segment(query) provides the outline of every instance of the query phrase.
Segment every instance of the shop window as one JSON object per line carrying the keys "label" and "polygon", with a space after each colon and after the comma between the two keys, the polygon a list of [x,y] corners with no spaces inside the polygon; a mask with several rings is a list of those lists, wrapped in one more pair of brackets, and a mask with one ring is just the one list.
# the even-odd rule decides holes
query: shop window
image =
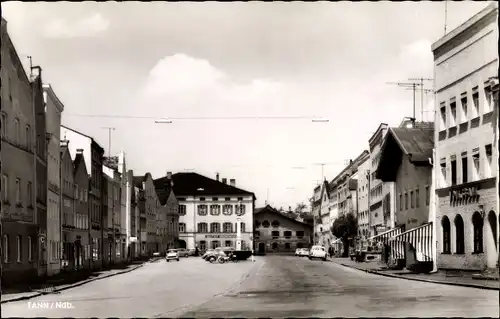
{"label": "shop window", "polygon": [[212,241],[212,249],[216,249],[216,248],[220,247],[220,241],[219,241],[215,240],[217,241]]}
{"label": "shop window", "polygon": [[483,251],[483,219],[480,213],[479,212],[475,212],[472,217],[473,229],[473,252],[476,253],[482,253]]}
{"label": "shop window", "polygon": [[456,238],[455,237],[456,243],[455,241],[456,247],[456,254],[464,254],[465,245],[464,242],[464,224],[461,215],[457,215],[455,218],[454,222],[455,226],[455,230]]}
{"label": "shop window", "polygon": [[199,244],[199,250],[204,251],[206,250],[206,241],[200,241]]}
{"label": "shop window", "polygon": [[442,243],[443,241],[442,253],[447,254],[451,253],[451,244],[450,246],[451,231],[450,222],[447,216],[444,216],[441,221],[442,227]]}
{"label": "shop window", "polygon": [[272,244],[272,249],[276,250],[277,248],[278,250],[278,243],[274,242]]}
{"label": "shop window", "polygon": [[232,241],[228,240],[226,240],[225,243],[225,247],[232,247]]}

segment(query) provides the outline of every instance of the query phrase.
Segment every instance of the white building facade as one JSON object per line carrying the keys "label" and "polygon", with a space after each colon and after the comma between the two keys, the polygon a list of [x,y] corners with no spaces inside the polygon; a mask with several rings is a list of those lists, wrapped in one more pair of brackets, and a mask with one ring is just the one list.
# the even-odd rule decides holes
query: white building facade
{"label": "white building facade", "polygon": [[435,153],[436,217],[438,268],[481,269],[498,267],[498,248],[499,234],[498,213],[499,209],[498,170],[498,17],[498,3],[493,3],[433,44],[436,103],[435,134],[436,148]]}
{"label": "white building facade", "polygon": [[61,178],[60,141],[60,135],[61,115],[64,109],[64,105],[57,97],[50,85],[43,85],[43,94],[45,105],[46,130],[48,134],[47,155],[47,244],[48,256],[52,257],[57,255],[57,258],[48,258],[47,269],[48,275],[53,275],[59,273],[61,269],[61,259],[63,246],[61,212],[63,203],[62,199]]}

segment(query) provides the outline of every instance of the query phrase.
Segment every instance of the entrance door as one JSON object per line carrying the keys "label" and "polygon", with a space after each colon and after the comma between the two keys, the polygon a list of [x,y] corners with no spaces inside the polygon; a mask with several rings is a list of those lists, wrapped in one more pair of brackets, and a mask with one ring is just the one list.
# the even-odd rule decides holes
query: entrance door
{"label": "entrance door", "polygon": [[258,248],[259,253],[265,253],[265,243],[261,243],[263,242],[259,243]]}

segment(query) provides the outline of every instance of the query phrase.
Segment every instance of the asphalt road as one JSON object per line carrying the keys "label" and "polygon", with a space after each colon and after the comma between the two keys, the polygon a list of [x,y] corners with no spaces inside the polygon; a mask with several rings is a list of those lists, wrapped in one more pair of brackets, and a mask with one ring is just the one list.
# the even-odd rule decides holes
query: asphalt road
{"label": "asphalt road", "polygon": [[223,296],[218,297],[184,314],[183,317],[248,317],[384,317],[499,317],[498,291],[443,285],[390,278],[366,273],[330,262],[312,261],[305,258],[276,256],[267,258],[238,288]]}
{"label": "asphalt road", "polygon": [[[256,257],[256,263],[248,262],[221,264],[209,264],[198,258],[191,257],[177,262],[161,262],[149,264],[132,272],[97,281],[65,291],[58,295],[47,295],[29,300],[2,304],[2,317],[204,317],[379,317],[499,317],[498,291],[494,291],[410,281],[379,276],[344,267],[331,262],[313,261],[304,258],[281,256]],[[55,302],[67,302],[71,309],[55,308]],[[53,307],[49,309],[33,308],[33,301],[39,306]]]}

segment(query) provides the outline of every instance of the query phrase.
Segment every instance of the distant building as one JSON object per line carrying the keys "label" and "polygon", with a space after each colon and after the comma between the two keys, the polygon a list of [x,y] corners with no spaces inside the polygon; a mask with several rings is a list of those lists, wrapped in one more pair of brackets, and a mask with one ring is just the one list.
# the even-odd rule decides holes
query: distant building
{"label": "distant building", "polygon": [[[74,199],[75,225],[74,236],[74,252],[76,269],[89,268],[91,267],[90,222],[90,204],[89,199],[90,181],[83,153],[83,149],[78,149],[76,152],[73,163],[74,169],[74,182],[78,195]],[[65,164],[68,159],[71,159],[71,155],[66,144],[65,146],[61,147],[61,164],[69,166],[69,163]],[[72,242],[73,238],[71,232],[68,233],[68,242]]]}
{"label": "distant building", "polygon": [[312,244],[310,236],[313,230],[311,226],[307,224],[288,217],[280,213],[275,209],[268,205],[264,207],[255,209],[254,214],[254,233],[256,252],[260,254],[286,252],[292,252],[298,248],[309,248]]}
{"label": "distant building", "polygon": [[74,164],[68,149],[68,145],[69,141],[62,141],[59,150],[60,154],[59,158],[60,168],[61,187],[60,191],[62,196],[58,202],[61,202],[61,217],[63,252],[61,260],[62,269],[70,271],[77,269],[77,256],[75,253],[75,243],[77,239],[76,228],[82,228],[83,224],[78,224],[80,215],[76,215],[77,210],[76,207],[79,203],[80,200],[84,201],[84,191],[79,184],[75,183],[75,171]]}
{"label": "distant building", "polygon": [[498,223],[499,200],[498,195],[498,67],[498,3],[493,3],[433,44],[432,49],[434,56],[434,80],[436,108],[435,158],[436,172],[436,197],[437,201],[436,220],[439,260],[439,268],[478,269],[495,268],[499,260],[498,245],[499,238]]}
{"label": "distant building", "polygon": [[178,248],[179,232],[179,204],[174,192],[173,189],[172,173],[168,171],[166,178],[161,181],[155,181],[155,188],[161,206],[160,209],[162,217],[162,225],[163,229],[159,241],[163,252],[164,251],[171,248]]}
{"label": "distant building", "polygon": [[360,162],[358,167],[357,176],[357,181],[358,193],[357,197],[358,201],[358,210],[357,214],[358,220],[358,234],[361,238],[365,239],[369,236],[370,222],[369,197],[370,193],[370,180],[371,164],[369,152],[367,152],[366,160]]}
{"label": "distant building", "polygon": [[[179,203],[179,244],[189,249],[198,248],[203,251],[209,248],[222,247],[236,247],[236,223],[241,222],[242,244],[242,249],[253,249],[253,214],[255,198],[254,194],[236,187],[236,182],[233,178],[228,185],[226,177],[219,181],[218,175],[215,180],[196,173],[191,172],[172,174],[173,190]],[[160,185],[165,183],[165,177],[155,180],[156,185]]]}

